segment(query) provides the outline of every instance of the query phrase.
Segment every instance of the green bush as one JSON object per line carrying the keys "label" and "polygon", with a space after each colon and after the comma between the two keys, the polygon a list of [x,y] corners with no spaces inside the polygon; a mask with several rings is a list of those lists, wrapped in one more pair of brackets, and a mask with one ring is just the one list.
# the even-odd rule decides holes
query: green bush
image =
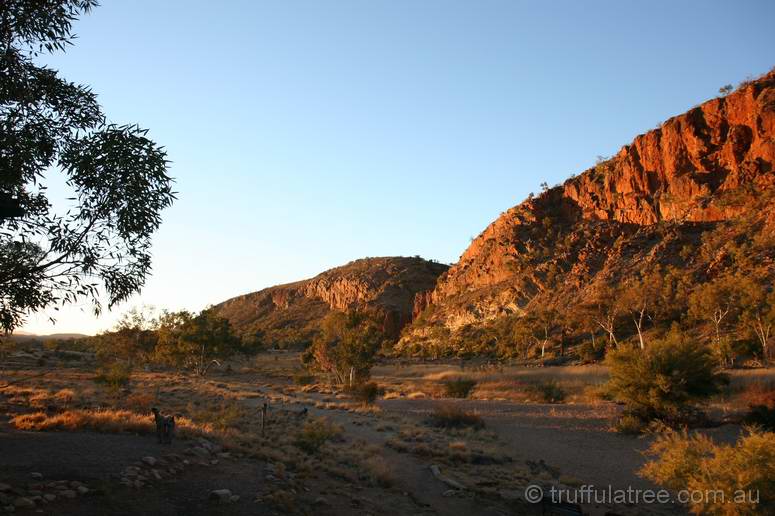
{"label": "green bush", "polygon": [[302,354],[302,361],[307,368],[329,374],[339,385],[351,385],[368,380],[376,355],[384,338],[380,324],[368,313],[352,312],[331,312],[322,320],[320,332],[314,337],[313,344]]}
{"label": "green bush", "polygon": [[775,433],[755,431],[739,439],[735,445],[716,444],[707,436],[700,434],[691,435],[670,431],[658,437],[646,453],[656,458],[641,469],[640,475],[672,490],[688,490],[693,493],[706,493],[703,497],[691,498],[691,511],[698,514],[736,515],[743,514],[773,514],[775,509]]}
{"label": "green bush", "polygon": [[648,343],[646,350],[623,348],[609,353],[606,362],[610,370],[608,389],[615,400],[624,404],[628,414],[645,422],[659,420],[671,425],[686,422],[691,415],[695,413],[697,404],[720,391],[721,387],[728,382],[728,377],[720,372],[720,366],[710,348],[688,340],[675,325],[665,338]]}
{"label": "green bush", "polygon": [[98,368],[96,377],[94,379],[95,382],[104,384],[115,389],[128,385],[131,377],[132,368],[129,364],[121,362],[114,362],[107,365],[103,365]]}
{"label": "green bush", "polygon": [[545,403],[561,403],[565,400],[566,394],[557,381],[553,380],[549,380],[536,383],[529,385],[527,389],[530,393],[538,397],[538,399]]}
{"label": "green bush", "polygon": [[458,398],[467,398],[477,383],[475,380],[462,378],[455,379],[444,382],[444,389],[447,397]]}

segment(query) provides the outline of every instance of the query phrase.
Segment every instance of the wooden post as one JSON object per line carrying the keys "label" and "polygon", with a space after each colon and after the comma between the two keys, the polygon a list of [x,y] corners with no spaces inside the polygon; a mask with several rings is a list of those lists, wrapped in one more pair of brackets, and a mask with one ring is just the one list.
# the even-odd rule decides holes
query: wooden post
{"label": "wooden post", "polygon": [[261,433],[263,436],[265,427],[267,415],[267,404],[265,401],[261,409]]}

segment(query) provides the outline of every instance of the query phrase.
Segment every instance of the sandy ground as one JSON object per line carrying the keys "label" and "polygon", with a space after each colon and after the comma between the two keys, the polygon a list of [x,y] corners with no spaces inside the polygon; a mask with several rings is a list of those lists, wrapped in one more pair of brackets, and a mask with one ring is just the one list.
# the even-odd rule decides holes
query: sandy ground
{"label": "sandy ground", "polygon": [[[654,489],[658,487],[636,474],[646,461],[643,451],[647,449],[653,439],[647,436],[627,436],[610,431],[611,418],[617,411],[616,405],[566,405],[536,404],[528,405],[497,401],[461,400],[446,400],[442,402],[460,406],[483,417],[489,429],[494,431],[507,443],[509,452],[521,462],[542,460],[546,463],[597,487]],[[440,401],[427,399],[395,399],[380,401],[380,405],[385,411],[406,414],[414,414],[419,417],[429,414]],[[729,425],[703,431],[717,440],[732,443],[740,433],[739,427]]]}

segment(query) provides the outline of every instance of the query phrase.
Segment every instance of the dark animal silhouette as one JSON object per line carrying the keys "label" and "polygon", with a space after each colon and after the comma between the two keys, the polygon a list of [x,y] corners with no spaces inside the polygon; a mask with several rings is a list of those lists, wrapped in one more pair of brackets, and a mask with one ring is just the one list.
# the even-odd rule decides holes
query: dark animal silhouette
{"label": "dark animal silhouette", "polygon": [[165,416],[161,414],[158,408],[154,407],[151,410],[153,414],[156,427],[156,431],[157,439],[160,444],[171,444],[174,433],[175,423],[174,415]]}

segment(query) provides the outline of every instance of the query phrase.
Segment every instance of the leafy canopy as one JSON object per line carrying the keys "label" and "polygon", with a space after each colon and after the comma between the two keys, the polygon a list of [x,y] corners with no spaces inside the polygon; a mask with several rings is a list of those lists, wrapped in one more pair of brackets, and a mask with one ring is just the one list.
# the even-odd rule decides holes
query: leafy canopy
{"label": "leafy canopy", "polygon": [[[86,298],[98,314],[105,298],[110,308],[139,290],[151,270],[151,237],[161,224],[161,212],[175,201],[165,151],[147,137],[147,131],[135,125],[118,125],[108,122],[91,89],[65,80],[55,71],[35,63],[41,54],[65,50],[75,37],[72,31],[73,22],[98,4],[93,0],[5,0],[0,18],[0,327],[7,332],[21,324],[29,312]],[[50,199],[45,182],[56,174],[62,174],[72,196],[67,199]]]}
{"label": "leafy canopy", "polygon": [[213,364],[219,364],[218,360],[228,357],[241,350],[241,340],[233,332],[228,320],[218,316],[213,310],[207,309],[196,315],[186,311],[163,313],[159,320],[157,333],[158,337],[154,357],[159,361],[176,367],[189,369],[199,375],[204,376]]}
{"label": "leafy canopy", "polygon": [[310,368],[331,374],[338,383],[359,383],[369,378],[375,355],[384,338],[378,324],[366,314],[358,312],[332,312],[323,319],[320,333],[316,336],[311,347],[304,353],[303,360]]}

